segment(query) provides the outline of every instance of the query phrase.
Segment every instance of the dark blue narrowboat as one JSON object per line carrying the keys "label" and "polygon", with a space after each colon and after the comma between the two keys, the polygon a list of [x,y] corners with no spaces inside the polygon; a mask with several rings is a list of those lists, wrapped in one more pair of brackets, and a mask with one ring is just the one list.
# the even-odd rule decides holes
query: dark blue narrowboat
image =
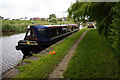
{"label": "dark blue narrowboat", "polygon": [[68,24],[66,25],[30,25],[26,33],[24,40],[20,40],[18,43],[18,45],[16,47],[17,50],[21,50],[23,53],[25,58],[26,54],[27,56],[31,55],[31,51],[32,53],[36,53],[36,51],[44,49],[54,43],[67,36],[77,31],[78,31],[78,26],[75,24]]}

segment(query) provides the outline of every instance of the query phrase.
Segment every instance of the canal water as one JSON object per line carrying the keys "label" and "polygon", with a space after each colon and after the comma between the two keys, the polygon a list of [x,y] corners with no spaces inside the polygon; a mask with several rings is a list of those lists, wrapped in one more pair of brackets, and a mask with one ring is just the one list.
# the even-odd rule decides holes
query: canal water
{"label": "canal water", "polygon": [[[2,53],[0,57],[0,60],[3,60],[1,61],[0,62],[3,62],[1,63],[0,64],[1,67],[2,65],[2,69],[0,69],[0,74],[1,74],[7,70],[11,68],[12,68],[20,62],[18,61],[21,61],[23,57],[23,53],[19,50],[18,52],[15,48],[15,47],[18,43],[19,40],[23,40],[25,35],[25,33],[21,33],[23,34],[18,34],[10,36],[7,36],[3,37],[5,36],[0,37],[0,44],[2,44],[1,48],[0,49],[1,53]],[[79,26],[79,30],[80,30],[84,27],[86,27],[81,25]]]}
{"label": "canal water", "polygon": [[15,48],[16,44],[17,46],[18,41],[24,39],[25,33],[21,33],[23,34],[19,34],[10,36],[0,37],[0,41],[2,41],[0,43],[2,43],[2,51],[1,49],[2,53],[2,57],[0,57],[0,60],[2,60],[2,64],[0,64],[1,67],[2,65],[2,70],[0,70],[0,73],[2,73],[9,69],[14,67],[14,66],[18,64],[18,62],[22,60],[23,55],[21,51],[19,50],[18,52]]}

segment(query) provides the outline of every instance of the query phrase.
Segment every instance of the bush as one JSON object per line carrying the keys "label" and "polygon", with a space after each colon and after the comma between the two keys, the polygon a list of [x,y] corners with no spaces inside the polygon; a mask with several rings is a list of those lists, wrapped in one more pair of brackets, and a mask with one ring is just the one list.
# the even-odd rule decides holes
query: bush
{"label": "bush", "polygon": [[62,18],[61,18],[57,21],[62,21]]}
{"label": "bush", "polygon": [[56,23],[57,23],[57,19],[55,18],[51,18],[49,21],[49,22]]}

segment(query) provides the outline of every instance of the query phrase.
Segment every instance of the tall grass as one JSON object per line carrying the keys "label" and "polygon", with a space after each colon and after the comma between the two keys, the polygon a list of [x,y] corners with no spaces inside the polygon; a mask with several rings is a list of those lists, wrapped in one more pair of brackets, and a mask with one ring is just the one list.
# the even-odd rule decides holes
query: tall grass
{"label": "tall grass", "polygon": [[22,32],[26,31],[28,25],[31,25],[33,23],[38,23],[42,25],[43,23],[46,24],[45,20],[44,23],[42,20],[41,22],[37,21],[22,21],[8,20],[2,20],[2,30],[3,34],[5,32]]}
{"label": "tall grass", "polygon": [[2,31],[3,35],[7,33],[8,34],[13,33],[17,33],[26,32],[27,28],[27,26],[32,24],[35,23],[36,24],[37,22],[37,25],[47,25],[51,24],[49,25],[63,24],[69,24],[74,22],[68,21],[59,21],[56,23],[51,23],[47,21],[37,21],[23,20],[2,20],[2,26],[0,26],[2,29]]}

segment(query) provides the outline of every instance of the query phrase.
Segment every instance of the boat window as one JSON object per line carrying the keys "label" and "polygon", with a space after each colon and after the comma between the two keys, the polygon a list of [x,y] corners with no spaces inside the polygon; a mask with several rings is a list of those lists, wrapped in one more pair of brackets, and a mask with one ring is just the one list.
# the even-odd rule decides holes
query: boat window
{"label": "boat window", "polygon": [[62,29],[62,33],[66,33],[67,31],[67,27],[63,27]]}
{"label": "boat window", "polygon": [[40,34],[41,35],[45,37],[47,36],[46,31],[45,29],[38,29],[38,30]]}
{"label": "boat window", "polygon": [[28,39],[26,40],[31,39],[36,39],[35,35],[32,30],[33,29],[29,28],[26,34],[25,39]]}
{"label": "boat window", "polygon": [[35,38],[35,35],[31,29],[31,38]]}
{"label": "boat window", "polygon": [[28,29],[26,36],[30,36],[30,29]]}
{"label": "boat window", "polygon": [[37,30],[41,33],[44,33],[45,29],[39,29]]}
{"label": "boat window", "polygon": [[[50,37],[54,37],[60,35],[64,33],[62,27],[58,28],[53,28],[49,29],[49,35]],[[66,30],[66,29],[65,28],[65,30]]]}

